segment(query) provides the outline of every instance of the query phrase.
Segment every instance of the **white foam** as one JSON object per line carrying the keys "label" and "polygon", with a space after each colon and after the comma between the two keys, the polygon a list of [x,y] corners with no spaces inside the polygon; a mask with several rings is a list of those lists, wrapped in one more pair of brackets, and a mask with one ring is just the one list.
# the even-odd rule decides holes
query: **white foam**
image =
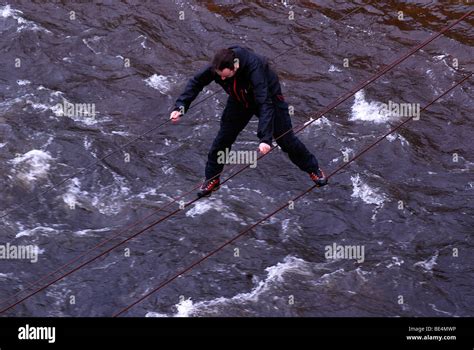
{"label": "white foam", "polygon": [[145,43],[147,39],[147,37],[143,35],[141,35],[137,37],[137,39],[142,38],[143,38],[143,39],[141,43],[142,48],[147,48],[147,47]]}
{"label": "white foam", "polygon": [[442,60],[448,56],[447,54],[443,54],[439,55],[433,56],[433,59],[438,61],[441,60]]}
{"label": "white foam", "polygon": [[74,235],[81,236],[87,236],[94,233],[107,232],[112,230],[112,228],[108,227],[104,227],[106,228],[94,229],[87,229],[81,230],[74,232]]}
{"label": "white foam", "polygon": [[130,133],[123,131],[112,131],[111,134],[123,136],[129,136],[130,134]]}
{"label": "white foam", "polygon": [[327,126],[331,126],[332,124],[332,122],[324,116],[322,116],[316,120],[313,124],[321,127],[327,125]]}
{"label": "white foam", "polygon": [[290,226],[290,219],[284,219],[281,223],[282,229],[282,231],[285,235],[287,233]]}
{"label": "white foam", "polygon": [[23,12],[19,10],[13,9],[8,4],[0,8],[0,16],[4,18],[12,18],[16,20],[18,25],[17,32],[20,32],[24,30],[43,31],[47,33],[51,33],[50,31],[40,26],[34,22],[27,20],[21,16]]}
{"label": "white foam", "polygon": [[400,134],[396,133],[393,133],[388,135],[387,134],[386,139],[390,142],[392,142],[396,140],[397,139],[399,139],[402,146],[406,146],[409,145],[408,141],[402,136]]}
{"label": "white foam", "polygon": [[345,273],[345,270],[342,268],[339,269],[325,274],[324,274],[320,277],[318,281],[315,282],[316,284],[327,283],[336,276],[340,275]]}
{"label": "white foam", "polygon": [[396,257],[392,257],[392,262],[387,265],[387,266],[385,267],[390,268],[394,266],[401,266],[404,262],[404,260],[400,258]]}
{"label": "white foam", "polygon": [[102,214],[107,215],[114,215],[121,211],[122,207],[127,204],[127,199],[130,192],[130,188],[126,184],[124,179],[115,173],[111,173],[114,178],[114,182],[109,185],[101,187],[100,191],[90,195],[90,193],[81,189],[81,181],[77,178],[72,178],[68,184],[67,190],[61,197],[64,203],[70,208],[74,208],[77,206],[92,209],[92,207]]}
{"label": "white foam", "polygon": [[174,174],[174,168],[171,166],[163,165],[161,168],[161,169],[165,175],[170,175]]}
{"label": "white foam", "polygon": [[213,202],[209,201],[200,201],[196,203],[195,204],[191,209],[187,211],[185,215],[188,217],[192,217],[193,218],[198,215],[201,215],[205,213],[214,208],[217,209],[216,205],[213,205]]}
{"label": "white foam", "polygon": [[151,188],[144,191],[134,196],[143,199],[147,196],[149,195],[154,196],[157,194],[157,189],[155,188]]}
{"label": "white foam", "polygon": [[431,306],[434,311],[448,315],[453,316],[453,314],[449,312],[444,311],[437,308],[435,304],[430,303],[429,305]]}
{"label": "white foam", "polygon": [[53,159],[49,153],[39,150],[32,150],[9,161],[14,167],[14,171],[17,175],[19,179],[27,183],[33,182],[46,177],[50,168],[50,163]]}
{"label": "white foam", "polygon": [[[94,270],[98,269],[101,270],[109,268],[109,267],[114,265],[118,262],[117,261],[113,261],[109,263],[107,263],[104,265],[94,267],[90,268]],[[132,265],[131,263],[130,268],[133,268],[133,259],[132,261]]]}
{"label": "white foam", "polygon": [[21,86],[23,86],[31,84],[32,83],[28,80],[17,80],[17,84]]}
{"label": "white foam", "polygon": [[194,308],[193,303],[191,299],[185,299],[176,305],[177,311],[177,313],[173,316],[178,317],[188,317],[192,312]]}
{"label": "white foam", "polygon": [[97,43],[103,37],[99,36],[94,36],[91,38],[86,38],[82,40],[85,45],[95,54],[102,54],[94,49],[90,44],[91,43]]}
{"label": "white foam", "polygon": [[[178,317],[188,317],[196,315],[201,311],[209,313],[217,306],[231,304],[236,304],[241,305],[247,302],[258,302],[261,295],[269,291],[275,286],[284,282],[285,275],[289,273],[308,276],[311,276],[311,272],[308,269],[307,261],[291,256],[286,256],[283,261],[265,269],[267,276],[264,281],[259,281],[255,287],[248,293],[240,293],[230,298],[219,297],[213,300],[193,303],[191,299],[186,299],[175,305],[177,309],[177,313],[171,316]],[[163,314],[151,312],[147,312],[147,316],[162,317]]]}
{"label": "white foam", "polygon": [[350,153],[354,154],[354,149],[353,149],[349,147],[343,147],[341,150],[342,153],[344,158],[342,159],[348,159],[349,161],[350,157]]}
{"label": "white foam", "polygon": [[15,11],[19,12],[19,11],[11,9],[10,5],[5,5],[7,6],[0,7],[0,16],[2,16],[4,18],[13,17]]}
{"label": "white foam", "polygon": [[437,260],[439,254],[437,250],[436,253],[430,258],[426,260],[415,263],[413,266],[419,266],[426,270],[427,271],[431,271],[436,264],[437,264],[436,260]]}
{"label": "white foam", "polygon": [[23,230],[16,234],[15,238],[17,238],[25,236],[36,236],[40,234],[44,235],[55,234],[59,233],[59,231],[50,227],[47,227],[39,226],[32,229],[29,229]]}
{"label": "white foam", "polygon": [[328,72],[342,72],[342,70],[338,68],[333,65],[331,65],[328,70]]}
{"label": "white foam", "polygon": [[351,115],[349,120],[354,121],[367,121],[377,123],[385,123],[390,120],[389,116],[389,112],[383,108],[383,104],[379,102],[367,102],[365,99],[365,95],[364,90],[360,90],[355,94],[354,99],[355,97],[354,103],[351,108]]}
{"label": "white foam", "polygon": [[43,112],[49,110],[53,108],[49,105],[48,105],[41,103],[34,102],[30,100],[27,100],[26,103],[30,104],[33,109],[38,110]]}
{"label": "white foam", "polygon": [[145,315],[145,317],[170,317],[166,314],[156,312],[147,312]]}
{"label": "white foam", "polygon": [[229,207],[224,204],[221,199],[215,199],[211,201],[204,201],[196,202],[192,208],[186,212],[185,216],[194,218],[195,217],[203,214],[209,211],[209,210],[214,209],[218,211],[222,217],[235,221],[242,223],[245,223],[238,216],[229,209]]}
{"label": "white foam", "polygon": [[433,84],[430,85],[431,88],[434,94],[438,95],[442,93],[442,90],[435,85],[439,82],[439,77],[432,69],[428,69],[427,68],[426,73],[431,80],[432,80]]}
{"label": "white foam", "polygon": [[321,128],[325,126],[330,126],[332,125],[331,121],[326,118],[325,116],[321,116],[321,117],[315,120],[316,119],[311,118],[306,122],[303,124],[306,125],[310,124],[313,126],[315,126]]}
{"label": "white foam", "polygon": [[354,198],[359,198],[364,202],[368,204],[374,204],[381,207],[387,198],[386,198],[385,194],[381,193],[379,189],[372,188],[361,180],[360,175],[356,174],[355,176],[351,176],[351,179],[353,187],[353,192],[351,196]]}
{"label": "white foam", "polygon": [[302,229],[300,225],[293,220],[288,218],[281,221],[281,225],[282,229],[281,228],[280,236],[283,242],[286,242],[290,236],[294,235],[294,234],[302,231]]}
{"label": "white foam", "polygon": [[5,99],[1,102],[0,103],[0,111],[4,112],[8,111],[10,107],[17,103],[22,102],[22,101],[21,97],[17,97],[15,98],[9,99]]}
{"label": "white foam", "polygon": [[299,258],[291,256],[286,256],[283,261],[276,264],[265,269],[267,276],[265,280],[259,282],[257,286],[248,293],[241,293],[236,295],[231,299],[238,300],[247,300],[258,301],[259,296],[266,291],[269,290],[270,286],[275,283],[280,283],[284,281],[284,275],[288,273],[297,273],[295,274],[310,276],[311,274],[307,267],[307,262]]}
{"label": "white foam", "polygon": [[0,278],[2,279],[9,278],[13,276],[13,273],[0,273]]}
{"label": "white foam", "polygon": [[[294,5],[289,3],[292,1],[285,0],[281,0],[281,4],[286,8],[291,8],[289,9],[293,8]],[[279,4],[275,4],[276,7]]]}
{"label": "white foam", "polygon": [[81,192],[80,189],[80,182],[78,178],[73,178],[69,180],[67,193],[63,194],[62,198],[64,202],[67,206],[71,208],[76,206],[77,202],[77,199]]}
{"label": "white foam", "polygon": [[87,138],[89,137],[85,136],[84,139],[84,143],[83,141],[84,147],[86,150],[90,150],[92,145],[92,141]]}

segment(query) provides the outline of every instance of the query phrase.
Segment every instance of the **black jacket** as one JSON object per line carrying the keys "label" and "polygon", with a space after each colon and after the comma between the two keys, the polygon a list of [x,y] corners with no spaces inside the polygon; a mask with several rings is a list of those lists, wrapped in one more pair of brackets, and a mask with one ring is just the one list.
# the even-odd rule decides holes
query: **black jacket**
{"label": "black jacket", "polygon": [[220,77],[214,70],[210,64],[205,67],[189,80],[184,91],[176,101],[174,110],[179,110],[184,106],[184,113],[188,110],[190,105],[204,87],[213,81],[222,86],[233,101],[241,104],[246,108],[255,108],[259,121],[257,135],[260,141],[271,145],[273,132],[273,100],[278,97],[282,99],[280,86],[278,78],[276,74],[269,66],[266,58],[256,54],[248,49],[237,46],[231,48],[239,60],[239,68],[234,77],[223,80]]}

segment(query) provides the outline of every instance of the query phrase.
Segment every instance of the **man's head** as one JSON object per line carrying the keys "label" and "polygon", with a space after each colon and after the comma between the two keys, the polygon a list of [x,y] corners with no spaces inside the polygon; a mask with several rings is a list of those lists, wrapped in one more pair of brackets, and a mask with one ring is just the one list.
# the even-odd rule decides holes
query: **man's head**
{"label": "man's head", "polygon": [[213,59],[212,64],[213,68],[220,77],[224,80],[233,77],[239,67],[238,59],[235,57],[235,53],[230,49],[220,49],[215,55]]}

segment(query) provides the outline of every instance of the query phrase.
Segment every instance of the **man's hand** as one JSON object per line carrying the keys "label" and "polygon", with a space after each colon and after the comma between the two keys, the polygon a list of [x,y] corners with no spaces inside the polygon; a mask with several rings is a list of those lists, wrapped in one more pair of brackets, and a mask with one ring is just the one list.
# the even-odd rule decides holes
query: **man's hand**
{"label": "man's hand", "polygon": [[262,154],[266,154],[267,153],[271,150],[271,146],[265,143],[260,143],[259,145],[259,149]]}
{"label": "man's hand", "polygon": [[170,115],[170,119],[171,119],[173,123],[177,123],[179,120],[182,114],[178,111],[173,111]]}

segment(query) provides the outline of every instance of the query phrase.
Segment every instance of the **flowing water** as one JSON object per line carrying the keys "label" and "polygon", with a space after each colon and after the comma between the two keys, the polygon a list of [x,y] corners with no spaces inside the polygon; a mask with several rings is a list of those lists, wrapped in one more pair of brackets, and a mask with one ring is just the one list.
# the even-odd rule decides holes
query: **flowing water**
{"label": "flowing water", "polygon": [[[167,119],[174,102],[188,80],[219,48],[240,44],[275,60],[271,63],[279,75],[286,100],[294,108],[293,125],[300,125],[309,119],[303,113],[316,112],[473,8],[467,1],[418,2],[320,1],[93,1],[8,1],[0,2],[0,190],[2,212],[34,196]],[[473,82],[471,78],[333,177],[328,186],[312,191],[294,204],[294,209],[285,209],[130,310],[128,316],[474,316],[474,155]],[[197,98],[211,97],[194,108],[176,125],[168,123],[49,192],[7,214],[0,223],[1,244],[38,246],[38,260],[3,259],[0,264],[0,300],[6,300],[33,282],[181,194],[202,182],[207,152],[218,129],[226,95],[213,83]],[[110,316],[312,185],[307,175],[298,170],[278,148],[249,169],[224,184],[211,198],[199,201],[98,260],[53,285],[4,314],[11,316]],[[415,103],[423,107],[474,69],[474,15],[464,21],[298,134],[313,153],[328,174],[404,119],[383,110],[384,103]],[[255,117],[236,142],[234,150],[255,150],[258,145]],[[335,245],[363,248],[363,259],[326,256],[327,250]],[[88,104],[93,114],[62,113],[59,104]],[[125,232],[121,237],[137,232],[144,224]],[[146,223],[165,215],[162,211]],[[166,212],[179,208],[176,202]]]}

